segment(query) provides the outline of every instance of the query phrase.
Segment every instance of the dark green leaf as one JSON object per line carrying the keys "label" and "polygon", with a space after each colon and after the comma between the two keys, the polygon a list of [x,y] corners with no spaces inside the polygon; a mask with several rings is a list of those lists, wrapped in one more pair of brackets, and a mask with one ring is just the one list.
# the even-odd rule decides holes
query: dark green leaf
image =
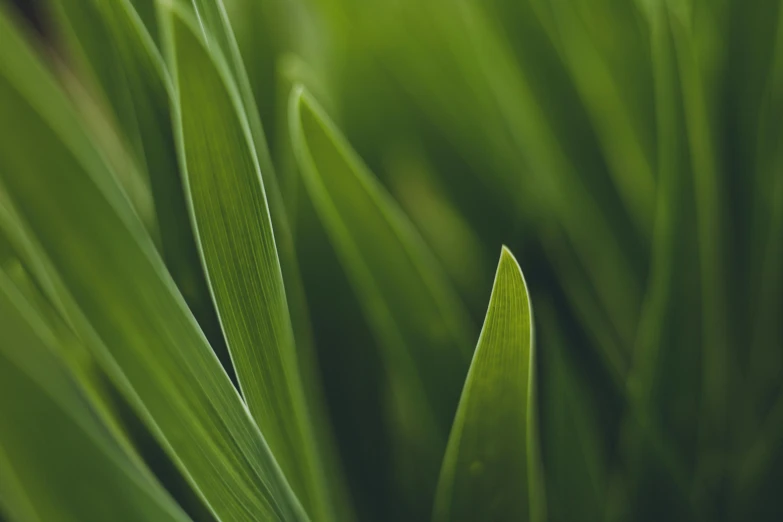
{"label": "dark green leaf", "polygon": [[399,468],[396,479],[403,489],[414,477],[420,484],[407,489],[407,496],[427,498],[436,481],[437,469],[470,354],[471,322],[431,253],[402,213],[364,165],[310,95],[300,87],[292,93],[289,117],[294,150],[306,189],[352,286],[380,348],[389,380],[387,405],[394,447],[394,466]]}

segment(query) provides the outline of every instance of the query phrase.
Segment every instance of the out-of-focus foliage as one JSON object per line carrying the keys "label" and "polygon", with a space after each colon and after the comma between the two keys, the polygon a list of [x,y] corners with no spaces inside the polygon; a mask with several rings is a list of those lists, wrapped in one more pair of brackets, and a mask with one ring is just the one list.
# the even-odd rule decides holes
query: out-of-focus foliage
{"label": "out-of-focus foliage", "polygon": [[[0,0],[0,516],[10,521],[198,520],[207,521],[642,520],[780,520],[783,513],[783,269],[783,2],[779,0],[17,0]],[[501,251],[494,287],[491,267]]]}

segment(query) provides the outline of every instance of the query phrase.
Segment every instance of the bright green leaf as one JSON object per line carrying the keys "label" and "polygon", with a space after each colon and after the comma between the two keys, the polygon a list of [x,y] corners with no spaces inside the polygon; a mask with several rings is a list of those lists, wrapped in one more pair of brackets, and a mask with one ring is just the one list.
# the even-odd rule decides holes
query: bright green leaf
{"label": "bright green leaf", "polygon": [[295,248],[289,217],[278,182],[278,177],[269,150],[264,129],[245,65],[232,27],[223,0],[190,0],[197,16],[203,37],[214,55],[223,57],[227,74],[232,80],[237,92],[236,99],[240,118],[249,129],[263,181],[285,288],[289,312],[293,326],[305,396],[317,437],[316,442],[328,474],[333,506],[338,517],[343,520],[354,519],[342,477],[342,471],[337,458],[331,428],[328,423],[311,328],[309,313]]}
{"label": "bright green leaf", "polygon": [[77,332],[196,491],[222,521],[273,520],[287,521],[308,520],[258,429],[187,308],[144,229],[62,93],[6,17],[0,18],[0,180],[68,292],[62,295]]}
{"label": "bright green leaf", "polygon": [[449,439],[436,494],[433,521],[438,522],[489,520],[504,521],[537,521],[542,519],[541,487],[537,439],[535,376],[535,360],[532,310],[525,281],[519,266],[510,251],[503,247],[485,321],[465,384]]}
{"label": "bright green leaf", "polygon": [[82,396],[79,389],[57,357],[56,338],[37,315],[4,272],[0,269],[0,329],[4,334],[0,346],[0,450],[0,503],[17,522],[99,522],[107,520],[142,522],[150,520],[184,522],[189,520],[147,470],[139,467],[138,460],[130,458]]}
{"label": "bright green leaf", "polygon": [[310,418],[307,409],[287,301],[263,183],[246,120],[242,118],[235,85],[220,57],[211,53],[197,30],[180,15],[172,15],[172,54],[179,104],[178,111],[187,191],[203,260],[242,392],[253,415],[290,483],[312,517],[317,520],[333,520],[323,466],[318,454]]}

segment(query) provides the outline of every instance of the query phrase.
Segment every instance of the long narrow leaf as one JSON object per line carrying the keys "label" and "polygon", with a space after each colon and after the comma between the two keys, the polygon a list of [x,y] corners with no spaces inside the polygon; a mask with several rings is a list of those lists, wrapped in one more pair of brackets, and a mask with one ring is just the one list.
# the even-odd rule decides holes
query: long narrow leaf
{"label": "long narrow leaf", "polygon": [[[0,328],[3,332],[3,341],[0,345],[0,431],[0,488],[9,512],[18,522],[67,521],[99,522],[105,520],[136,522],[151,520],[186,522],[188,518],[149,473],[139,468],[138,461],[131,460],[88,404],[64,367],[57,358],[56,338],[0,269]],[[81,470],[76,478],[72,472]]]}
{"label": "long narrow leaf", "polygon": [[458,379],[470,356],[470,323],[456,296],[428,250],[405,217],[371,175],[309,93],[300,88],[292,94],[290,115],[292,137],[299,165],[309,193],[350,277],[356,272],[367,273],[371,287],[364,286],[365,281],[354,281],[356,291],[366,308],[370,323],[378,323],[381,315],[386,315],[408,345],[406,349],[416,361],[425,383],[430,386],[427,377],[437,371],[439,376],[430,397],[442,417],[451,415],[454,401],[453,379]]}
{"label": "long narrow leaf", "polygon": [[0,147],[0,178],[27,225],[40,243],[45,256],[69,291],[63,297],[78,333],[196,491],[222,521],[270,520],[294,521],[308,519],[285,480],[266,443],[192,317],[146,233],[62,93],[6,17],[0,16]]}
{"label": "long narrow leaf", "polygon": [[[726,290],[724,246],[720,228],[723,218],[719,164],[716,156],[711,107],[704,83],[710,80],[707,59],[699,55],[698,43],[693,31],[689,15],[693,2],[684,2],[670,9],[670,15],[676,60],[680,77],[694,188],[703,308],[702,317],[702,333],[704,341],[703,363],[704,429],[713,432],[717,438],[724,437],[727,419],[724,407],[727,397],[730,356],[728,343],[729,327]],[[707,444],[722,444],[723,441],[710,440]]]}
{"label": "long narrow leaf", "polygon": [[542,447],[546,482],[547,506],[551,519],[561,522],[597,522],[604,519],[604,512],[607,477],[605,451],[603,447],[596,412],[595,401],[573,362],[569,358],[561,329],[552,308],[539,306],[537,316],[542,318],[543,347],[541,354],[544,368],[542,382],[543,407],[541,411]]}
{"label": "long narrow leaf", "polygon": [[317,520],[330,520],[334,517],[328,496],[328,489],[304,397],[304,392],[284,286],[263,183],[249,130],[241,116],[238,94],[222,60],[208,51],[208,45],[183,15],[172,11],[171,26],[172,61],[177,88],[180,143],[186,175],[186,186],[205,268],[242,391],[250,409],[290,483],[312,517]]}
{"label": "long narrow leaf", "polygon": [[168,269],[218,354],[223,356],[225,351],[201,267],[188,215],[174,141],[170,107],[171,82],[154,42],[130,0],[63,0],[54,3],[57,20],[72,53],[81,59],[78,64],[95,78],[99,90],[105,97],[122,135],[131,149],[131,155],[144,173],[152,193],[161,241],[161,252]]}
{"label": "long narrow leaf", "polygon": [[[640,235],[646,239],[651,234],[654,206],[655,181],[652,165],[640,135],[640,129],[634,122],[633,106],[627,102],[628,93],[623,90],[624,85],[617,81],[616,75],[592,38],[584,22],[579,15],[579,6],[572,3],[553,4],[534,2],[538,16],[544,19],[546,10],[551,11],[551,22],[542,24],[549,29],[549,36],[557,47],[574,81],[575,85],[595,127],[614,182],[629,214],[634,221]],[[617,14],[607,6],[595,6],[597,14],[608,17]]]}
{"label": "long narrow leaf", "polygon": [[296,257],[292,228],[266,138],[265,132],[247,71],[223,0],[189,0],[197,15],[203,36],[214,54],[222,56],[236,88],[240,117],[249,128],[262,177],[288,302],[307,404],[312,416],[313,428],[317,436],[316,442],[327,472],[331,478],[328,482],[333,508],[340,519],[349,520],[354,518],[342,476],[342,470],[337,458],[332,433],[327,418],[318,368],[308,309],[298,261]]}
{"label": "long narrow leaf", "polygon": [[[294,151],[308,194],[352,286],[378,344],[388,374],[390,427],[397,432],[393,436],[395,466],[412,473],[423,485],[408,490],[411,505],[424,502],[437,479],[437,469],[470,354],[470,320],[435,260],[406,218],[373,177],[310,95],[300,87],[292,93],[289,118]],[[397,475],[403,489],[407,487],[406,472]]]}

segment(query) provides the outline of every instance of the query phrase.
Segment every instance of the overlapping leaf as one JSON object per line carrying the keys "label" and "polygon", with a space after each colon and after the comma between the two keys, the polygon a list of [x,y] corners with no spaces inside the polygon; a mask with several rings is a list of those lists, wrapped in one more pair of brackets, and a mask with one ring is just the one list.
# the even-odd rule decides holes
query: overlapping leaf
{"label": "overlapping leaf", "polygon": [[95,80],[99,93],[103,95],[123,137],[151,192],[156,214],[155,228],[160,237],[160,250],[170,272],[218,354],[223,357],[225,351],[198,256],[188,216],[174,141],[170,105],[171,82],[160,54],[148,30],[151,16],[155,14],[153,1],[145,0],[135,4],[143,10],[148,26],[144,25],[131,0],[65,0],[54,4],[58,25],[81,69],[89,72]]}
{"label": "overlapping leaf", "polygon": [[[703,44],[704,33],[691,26],[690,11],[695,8],[691,2],[684,2],[670,7],[672,35],[682,94],[684,117],[691,163],[698,234],[702,303],[702,334],[705,345],[710,348],[703,352],[703,378],[704,412],[702,420],[716,436],[722,437],[727,428],[725,406],[730,363],[727,340],[730,333],[727,318],[727,302],[723,237],[720,230],[724,212],[721,203],[723,190],[712,121],[714,117],[710,97],[705,84],[712,80],[716,72],[712,57],[700,54],[699,45]],[[717,17],[723,9],[717,6],[709,17]],[[711,43],[717,46],[716,36],[710,34]]]}
{"label": "overlapping leaf", "polygon": [[687,484],[694,465],[696,425],[694,421],[698,414],[699,362],[692,348],[698,344],[699,336],[694,329],[678,330],[678,323],[684,321],[697,322],[701,307],[695,285],[698,271],[692,202],[688,198],[693,192],[687,177],[688,171],[680,93],[676,83],[677,75],[670,25],[665,5],[650,5],[647,14],[652,33],[651,45],[658,132],[658,183],[655,221],[653,231],[651,268],[635,344],[634,357],[627,380],[627,416],[621,428],[627,469],[622,477],[616,469],[614,480],[619,487],[609,505],[609,520],[638,517],[649,510],[655,517],[655,506],[632,506],[627,500],[655,482],[661,495],[689,517],[697,516],[695,497],[690,491],[700,491],[701,484]]}
{"label": "overlapping leaf", "polygon": [[190,3],[198,18],[202,34],[215,55],[222,56],[237,91],[235,99],[239,106],[240,117],[249,128],[263,182],[288,302],[288,306],[293,328],[306,401],[311,413],[318,446],[328,473],[334,478],[329,483],[334,506],[340,518],[347,520],[353,517],[341,477],[342,473],[335,452],[331,431],[326,415],[307,305],[288,215],[278,181],[277,173],[270,154],[265,132],[244,62],[223,0],[191,0]]}
{"label": "overlapping leaf", "polygon": [[552,308],[539,306],[537,316],[541,317],[543,338],[541,356],[543,360],[541,425],[542,429],[542,452],[545,468],[547,507],[552,520],[563,522],[597,522],[605,519],[604,515],[607,485],[607,461],[599,427],[594,398],[579,374],[578,368],[569,357],[560,326],[556,321]]}
{"label": "overlapping leaf", "polygon": [[[92,521],[113,520],[133,522],[152,520],[185,522],[189,519],[149,473],[120,446],[106,426],[101,423],[58,358],[57,339],[4,272],[0,270],[0,326],[4,336],[0,351],[0,440],[0,505],[18,522],[63,521]],[[78,468],[80,475],[76,480],[73,475]]]}
{"label": "overlapping leaf", "polygon": [[[610,18],[618,28],[628,24],[633,15],[633,6],[625,7],[590,4],[592,17],[586,20],[582,13],[586,9],[577,2],[550,5],[545,2],[533,1],[533,7],[569,71],[575,86],[595,128],[615,186],[624,203],[625,208],[635,225],[637,233],[646,240],[651,234],[654,209],[655,179],[651,160],[638,113],[646,111],[647,107],[633,98],[632,83],[642,81],[645,70],[641,68],[619,81],[610,56],[606,56],[598,40],[601,36],[594,20],[599,17]],[[627,35],[635,35],[633,31],[618,32],[614,39],[628,46],[638,42]]]}
{"label": "overlapping leaf", "polygon": [[188,194],[203,261],[242,392],[271,449],[294,490],[315,520],[331,520],[334,516],[321,458],[318,454],[311,419],[305,402],[303,385],[280,265],[258,160],[246,120],[242,115],[236,88],[222,59],[208,50],[208,45],[182,14],[171,12],[172,67],[177,87],[179,137]]}
{"label": "overlapping leaf", "polygon": [[[299,88],[292,93],[289,117],[294,150],[307,192],[352,285],[379,346],[389,377],[388,405],[395,442],[395,465],[408,470],[423,484],[408,493],[425,499],[436,480],[437,466],[469,358],[470,321],[433,257],[404,216],[362,163],[308,93]],[[399,481],[406,482],[405,472],[401,472]]]}
{"label": "overlapping leaf", "polygon": [[62,294],[77,332],[197,492],[221,520],[303,520],[307,518],[257,428],[203,336],[140,223],[65,98],[6,16],[0,16],[0,149],[0,179],[27,225],[40,243],[45,257],[69,291]]}
{"label": "overlapping leaf", "polygon": [[[377,328],[390,334],[387,339],[379,338],[379,342],[388,344],[388,339],[399,338],[407,347],[402,350],[408,352],[416,364],[425,385],[440,388],[432,391],[429,399],[440,417],[449,415],[453,378],[460,379],[459,374],[469,357],[470,322],[431,254],[400,211],[358,158],[309,94],[300,89],[293,92],[291,100],[290,124],[295,151],[310,196],[350,277],[354,279],[355,290],[366,309],[369,321]],[[437,384],[429,384],[427,376],[436,376]]]}
{"label": "overlapping leaf", "polygon": [[[558,95],[561,91],[543,90],[535,72],[549,67],[533,68],[533,64],[550,57],[544,41],[529,39],[525,43],[536,43],[535,58],[520,64],[498,26],[480,2],[462,2],[457,9],[451,9],[448,2],[430,2],[425,6],[401,1],[391,15],[399,18],[389,23],[391,40],[399,43],[389,47],[387,57],[402,84],[408,88],[444,133],[453,139],[459,152],[480,150],[482,168],[478,169],[482,182],[492,181],[501,193],[495,197],[509,206],[508,212],[515,218],[547,218],[561,227],[584,276],[593,287],[590,297],[593,306],[605,310],[610,326],[622,342],[620,347],[624,350],[632,343],[641,295],[633,261],[595,186],[588,181],[586,165],[579,164],[580,156],[574,156],[559,121],[546,111],[565,104]],[[537,31],[527,18],[516,18],[521,26],[514,31],[524,37]],[[604,355],[608,366],[611,359],[627,359],[627,353]],[[533,15],[526,2],[517,2],[526,6],[525,14]]]}

